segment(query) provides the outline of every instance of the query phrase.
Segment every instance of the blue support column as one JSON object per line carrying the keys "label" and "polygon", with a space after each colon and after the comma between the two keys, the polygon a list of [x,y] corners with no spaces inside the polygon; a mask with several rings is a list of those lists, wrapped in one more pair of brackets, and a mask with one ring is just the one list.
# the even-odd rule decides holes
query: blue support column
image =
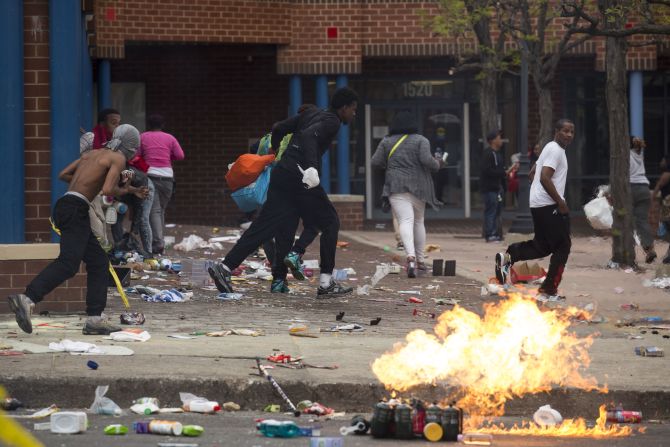
{"label": "blue support column", "polygon": [[[340,127],[337,140],[337,167],[338,189],[338,194],[350,194],[349,156],[350,148],[349,144],[350,130],[349,125],[344,125]],[[339,75],[336,80],[336,88],[346,87],[348,84],[348,80],[346,75]]]}
{"label": "blue support column", "polygon": [[643,95],[643,71],[634,71],[629,73],[629,89],[630,135],[644,138],[644,130]]}
{"label": "blue support column", "polygon": [[112,107],[111,96],[111,65],[109,59],[100,59],[98,66],[98,111],[103,109]]}
{"label": "blue support column", "polygon": [[302,103],[302,94],[301,79],[300,75],[291,75],[289,82],[289,116],[296,115],[299,107]]}
{"label": "blue support column", "polygon": [[3,31],[3,41],[0,45],[0,63],[3,68],[0,78],[0,151],[2,151],[2,168],[0,172],[0,189],[3,194],[4,212],[0,213],[0,243],[25,243],[25,229],[24,220],[25,216],[24,143],[23,46],[23,0],[7,0],[0,3],[0,27]]}
{"label": "blue support column", "polygon": [[81,71],[81,0],[75,0],[49,1],[50,75],[51,113],[51,196],[52,206],[67,190],[68,185],[58,179],[59,172],[70,163],[79,157],[79,129],[80,125],[81,89],[79,83]]}
{"label": "blue support column", "polygon": [[[328,80],[326,75],[320,75],[316,77],[316,104],[318,108],[323,109],[328,108]],[[330,149],[322,156],[321,165],[321,171],[320,175],[321,184],[327,193],[331,193],[330,156]]]}
{"label": "blue support column", "polygon": [[93,79],[92,64],[89,52],[87,36],[85,15],[82,16],[81,47],[81,108],[80,106],[81,114],[80,126],[86,131],[92,130],[93,126]]}

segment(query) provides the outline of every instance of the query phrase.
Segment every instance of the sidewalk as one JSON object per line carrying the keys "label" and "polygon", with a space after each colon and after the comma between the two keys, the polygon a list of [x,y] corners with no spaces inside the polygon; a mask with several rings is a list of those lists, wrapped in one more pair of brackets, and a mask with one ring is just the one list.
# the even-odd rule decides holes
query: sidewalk
{"label": "sidewalk", "polygon": [[[65,408],[90,406],[96,385],[110,384],[109,397],[127,409],[131,400],[143,396],[157,396],[164,405],[177,405],[180,390],[222,401],[235,401],[248,409],[259,409],[270,403],[281,403],[266,381],[255,375],[255,357],[266,357],[276,350],[303,357],[307,363],[325,366],[336,364],[338,369],[275,369],[271,372],[294,401],[308,399],[321,402],[338,410],[367,411],[385,392],[370,370],[370,363],[416,328],[430,331],[435,321],[423,316],[412,316],[413,307],[439,314],[450,307],[434,305],[431,298],[456,296],[466,308],[479,312],[483,303],[500,298],[480,295],[481,284],[492,275],[493,254],[505,246],[491,245],[471,237],[429,235],[428,242],[441,245],[441,253],[431,253],[435,257],[457,260],[457,277],[422,277],[409,283],[405,275],[389,275],[379,283],[386,290],[373,290],[369,296],[350,295],[342,299],[318,301],[314,298],[316,283],[290,282],[295,294],[268,294],[269,282],[260,280],[241,283],[237,288],[247,296],[238,302],[217,301],[215,292],[197,289],[192,301],[181,303],[146,303],[135,294],[129,295],[133,310],[144,312],[148,320],[144,327],[153,338],[145,343],[116,343],[101,337],[81,336],[81,316],[36,317],[33,324],[48,323],[29,335],[19,331],[11,315],[0,315],[0,344],[26,342],[41,345],[67,338],[103,346],[122,345],[135,351],[131,356],[80,356],[51,352],[0,358],[0,382],[10,393],[35,408],[55,403]],[[628,340],[624,334],[638,329],[613,327],[616,319],[633,314],[619,310],[619,304],[635,301],[640,304],[639,316],[670,316],[670,296],[663,290],[642,287],[642,279],[652,277],[602,269],[608,258],[609,241],[585,238],[573,240],[573,251],[562,288],[571,304],[573,300],[598,302],[598,309],[610,322],[596,325],[579,325],[574,328],[580,334],[600,332],[589,352],[592,362],[586,372],[611,389],[608,396],[576,390],[556,390],[552,393],[518,399],[507,405],[508,414],[527,415],[543,403],[549,403],[566,417],[582,415],[602,403],[617,401],[657,418],[670,416],[667,379],[668,358],[645,358],[633,355],[634,345],[660,345],[670,354],[670,341],[649,333],[644,340]],[[338,268],[353,267],[357,278],[348,282],[353,286],[365,284],[378,263],[398,259],[403,253],[383,250],[394,241],[391,232],[342,232],[341,240],[351,241],[350,247],[338,250]],[[253,337],[237,336],[176,339],[167,335],[224,329],[247,328],[264,331],[265,336]],[[335,315],[345,311],[343,322],[360,323],[366,331],[358,333],[326,333],[317,331],[339,323]],[[320,338],[301,338],[288,335],[289,324],[303,321]],[[110,291],[108,312],[116,322],[123,309],[119,298]],[[424,305],[408,305],[407,296],[396,292],[409,289],[420,290]],[[432,400],[445,395],[449,387],[426,387],[418,393]],[[171,230],[178,240],[196,230],[206,238],[204,226]],[[169,257],[215,257],[200,250],[186,254],[169,253]],[[307,252],[306,259],[318,258],[318,243]],[[171,287],[172,279],[147,283],[164,288]],[[95,372],[85,366],[90,358],[101,365]],[[369,321],[381,317],[379,325],[371,326]],[[624,288],[623,294],[614,293],[615,286]]]}

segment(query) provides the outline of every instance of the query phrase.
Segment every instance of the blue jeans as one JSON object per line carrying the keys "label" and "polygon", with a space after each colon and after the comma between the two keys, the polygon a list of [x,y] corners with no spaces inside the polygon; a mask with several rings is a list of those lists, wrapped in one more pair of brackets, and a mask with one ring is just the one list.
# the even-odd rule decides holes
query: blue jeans
{"label": "blue jeans", "polygon": [[150,223],[150,214],[153,204],[155,193],[155,187],[150,178],[148,180],[149,195],[144,200],[140,200],[140,204],[135,217],[135,222],[138,229],[144,250],[149,253],[152,253],[152,229]]}
{"label": "blue jeans", "polygon": [[497,222],[502,210],[502,202],[498,201],[499,192],[483,192],[482,196],[485,207],[484,214],[484,234],[487,239],[493,237],[499,236],[497,233]]}

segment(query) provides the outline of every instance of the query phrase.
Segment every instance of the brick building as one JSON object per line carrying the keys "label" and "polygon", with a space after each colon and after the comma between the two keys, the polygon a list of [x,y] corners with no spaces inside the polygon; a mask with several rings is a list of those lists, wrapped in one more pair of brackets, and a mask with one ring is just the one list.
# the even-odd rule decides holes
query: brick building
{"label": "brick building", "polygon": [[[175,164],[176,193],[167,215],[170,222],[213,224],[236,223],[240,216],[225,187],[224,175],[229,164],[276,121],[290,114],[303,102],[326,106],[328,95],[339,85],[350,85],[361,94],[357,121],[341,131],[328,157],[323,180],[341,209],[345,227],[359,227],[362,219],[379,218],[380,174],[369,170],[369,159],[395,111],[409,108],[416,113],[423,134],[449,154],[449,165],[443,177],[445,210],[428,213],[427,218],[467,217],[479,207],[477,176],[481,149],[476,79],[474,73],[449,74],[458,54],[473,50],[475,41],[452,40],[432,34],[423,24],[422,14],[435,14],[434,1],[396,0],[10,0],[2,3],[0,14],[8,44],[2,51],[3,65],[9,73],[2,80],[9,88],[0,89],[0,141],[3,147],[2,183],[11,213],[3,213],[1,242],[45,242],[51,239],[48,220],[51,206],[66,188],[55,178],[62,167],[77,156],[79,128],[91,129],[98,109],[108,105],[121,110],[122,120],[144,130],[147,113],[162,113],[167,119],[166,130],[177,137],[186,153],[186,160]],[[577,138],[570,152],[569,202],[577,208],[595,185],[605,182],[608,174],[607,120],[605,110],[603,60],[604,42],[595,39],[562,60],[553,88],[555,115],[572,117],[577,123]],[[632,113],[633,129],[648,140],[648,173],[656,173],[658,160],[668,151],[670,120],[667,108],[670,83],[667,61],[655,46],[630,49],[631,90],[643,100],[644,119]],[[507,139],[506,156],[518,151],[518,79],[509,75],[500,81],[499,121]],[[534,91],[530,88],[530,142],[538,129]]]}

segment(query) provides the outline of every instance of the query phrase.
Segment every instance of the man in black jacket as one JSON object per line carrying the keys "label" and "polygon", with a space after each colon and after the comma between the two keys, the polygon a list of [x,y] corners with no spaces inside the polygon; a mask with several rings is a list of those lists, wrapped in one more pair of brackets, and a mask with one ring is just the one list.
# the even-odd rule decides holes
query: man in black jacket
{"label": "man in black jacket", "polygon": [[487,135],[487,142],[489,147],[486,148],[483,155],[480,180],[480,189],[485,207],[484,214],[484,236],[487,242],[498,242],[502,240],[502,235],[498,228],[497,222],[500,218],[502,209],[502,199],[504,191],[504,184],[506,173],[503,164],[503,160],[500,150],[502,144],[501,130],[490,131]]}
{"label": "man in black jacket", "polygon": [[[221,263],[208,270],[220,292],[232,292],[231,272],[264,241],[274,237],[277,260],[285,259],[290,250],[299,219],[303,219],[305,227],[313,226],[321,230],[320,249],[320,278],[317,296],[325,298],[351,292],[352,288],[340,286],[332,279],[339,226],[339,219],[336,211],[320,183],[319,176],[322,155],[328,150],[342,123],[347,124],[353,120],[357,106],[358,96],[353,90],[345,87],[337,90],[331,99],[330,108],[326,110],[311,109],[273,125],[271,143],[276,152],[285,135],[292,133],[292,138],[280,161],[272,171],[266,201],[258,216]],[[276,261],[273,266],[273,281],[285,281],[288,269],[299,270],[299,264],[288,259],[285,264]]]}

